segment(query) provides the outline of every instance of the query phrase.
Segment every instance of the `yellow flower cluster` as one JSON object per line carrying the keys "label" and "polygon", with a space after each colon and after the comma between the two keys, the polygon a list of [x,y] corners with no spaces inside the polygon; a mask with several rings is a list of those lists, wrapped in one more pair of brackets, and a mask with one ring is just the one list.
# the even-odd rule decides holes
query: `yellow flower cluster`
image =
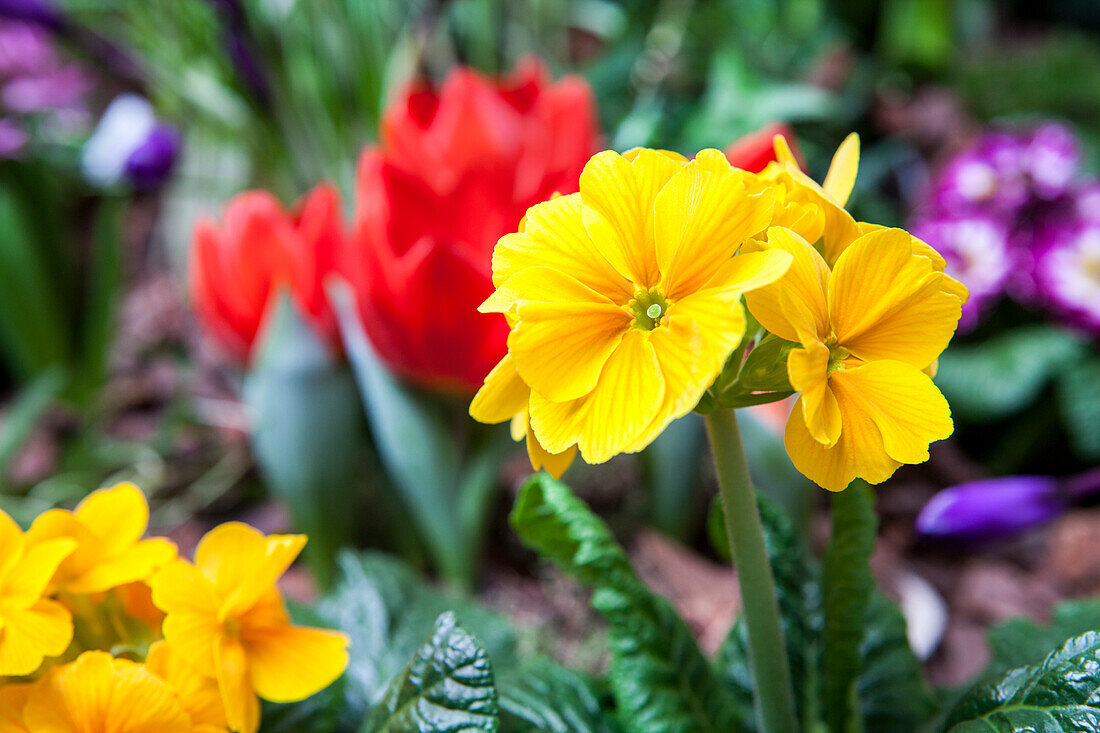
{"label": "yellow flower cluster", "polygon": [[73,511],[51,510],[38,517],[26,533],[0,511],[0,733],[194,733],[255,732],[259,726],[259,697],[279,703],[303,699],[333,682],[347,666],[346,637],[335,632],[292,626],[276,583],[306,543],[304,536],[264,536],[246,525],[231,523],[215,528],[200,541],[193,564],[177,557],[176,547],[166,539],[143,539],[148,523],[148,505],[141,491],[128,483],[93,493]]}
{"label": "yellow flower cluster", "polygon": [[690,412],[722,371],[745,337],[746,321],[741,299],[766,331],[791,343],[785,367],[793,391],[801,393],[786,430],[786,446],[797,468],[823,487],[840,491],[856,476],[878,483],[903,463],[926,461],[929,442],[949,436],[953,427],[946,402],[927,376],[956,328],[967,290],[943,273],[943,257],[904,231],[857,222],[844,208],[855,181],[859,154],[857,136],[851,135],[838,150],[825,182],[819,186],[800,169],[782,136],[775,139],[777,160],[757,175],[732,167],[718,150],[702,150],[692,161],[668,152],[642,149],[597,154],[585,167],[578,191],[531,207],[519,231],[499,240],[492,259],[495,290],[481,310],[505,314],[511,327],[507,355],[488,376],[469,409],[475,419],[491,423],[511,420],[515,438],[526,437],[531,463],[560,477],[578,451],[589,464],[647,447],[670,421]]}

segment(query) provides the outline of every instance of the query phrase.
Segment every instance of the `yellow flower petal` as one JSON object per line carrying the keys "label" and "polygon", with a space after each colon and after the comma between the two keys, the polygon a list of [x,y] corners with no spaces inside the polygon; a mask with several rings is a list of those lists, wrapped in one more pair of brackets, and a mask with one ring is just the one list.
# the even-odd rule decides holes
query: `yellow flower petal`
{"label": "yellow flower petal", "polygon": [[499,240],[493,254],[493,282],[497,287],[522,270],[537,266],[549,267],[568,274],[589,287],[614,299],[621,304],[632,298],[633,287],[627,279],[617,271],[602,254],[584,227],[581,194],[575,193],[538,204],[528,209],[523,232],[506,235]]}
{"label": "yellow flower petal", "polygon": [[568,274],[549,267],[537,266],[520,271],[501,284],[493,294],[479,307],[479,311],[488,313],[495,312],[503,313],[514,312],[517,308],[530,303],[592,303],[615,306],[610,299],[590,288]]}
{"label": "yellow flower petal", "polygon": [[638,151],[630,161],[610,150],[595,155],[586,165],[579,179],[580,192],[584,205],[582,212],[585,228],[598,249],[619,273],[641,288],[657,285],[659,273],[653,241],[652,217],[654,200],[667,181],[683,164],[665,155],[651,151]]}
{"label": "yellow flower petal", "polygon": [[32,686],[28,684],[9,684],[0,688],[0,733],[30,733],[24,722],[23,710],[29,698]]}
{"label": "yellow flower petal", "polygon": [[117,587],[149,578],[156,570],[173,561],[177,553],[176,546],[168,540],[158,538],[138,542],[114,557],[103,560],[78,577],[65,584],[67,592],[78,594],[89,594],[101,592]]}
{"label": "yellow flower petal", "polygon": [[243,647],[240,642],[224,638],[216,649],[217,679],[220,694],[230,729],[238,733],[256,733],[259,727],[260,717],[259,701],[253,690],[250,679],[248,661]]}
{"label": "yellow flower petal", "polygon": [[863,360],[894,359],[922,369],[938,357],[954,333],[961,313],[961,303],[959,298],[943,290],[943,275],[935,271],[930,260],[913,254],[909,234],[899,229],[885,229],[868,233],[852,244],[836,263],[829,282],[829,309],[838,343]]}
{"label": "yellow flower petal", "polygon": [[870,417],[845,405],[838,396],[838,404],[841,410],[843,428],[840,437],[834,446],[826,447],[816,440],[808,430],[804,419],[803,398],[799,398],[787,422],[784,438],[784,443],[790,458],[797,469],[821,487],[831,491],[843,491],[857,476],[871,483],[880,483],[890,477],[900,464],[889,457],[883,448],[881,435]]}
{"label": "yellow flower petal", "polygon": [[858,167],[860,151],[860,142],[857,133],[851,133],[845,139],[835,153],[828,172],[822,186],[823,191],[838,204],[843,207],[847,202],[855,183]]}
{"label": "yellow flower petal", "polygon": [[122,483],[110,488],[97,490],[84,499],[73,512],[75,518],[100,539],[100,554],[111,555],[139,541],[147,528],[149,509],[145,497],[137,487],[129,483]]}
{"label": "yellow flower petal", "polygon": [[181,559],[162,569],[154,575],[150,582],[154,604],[166,614],[162,627],[165,639],[182,653],[186,653],[189,660],[202,673],[213,677],[216,673],[215,650],[224,632],[218,617],[220,606],[213,584],[196,568]]}
{"label": "yellow flower petal", "polygon": [[823,341],[829,336],[827,296],[826,291],[829,269],[821,255],[795,232],[779,227],[772,227],[768,232],[767,243],[752,243],[756,247],[784,251],[792,256],[791,263],[783,276],[774,283],[753,290],[745,295],[746,304],[753,315],[768,331],[788,341],[799,341],[799,329],[805,329]]}
{"label": "yellow flower petal", "polygon": [[766,227],[771,218],[774,202],[770,189],[753,195],[746,192],[743,173],[731,167],[722,155],[723,171],[716,168],[706,169],[707,159],[693,161],[673,175],[654,201],[654,230],[657,258],[661,271],[661,290],[667,298],[675,300],[704,287],[714,276],[719,267],[736,253],[743,242]]}
{"label": "yellow flower petal", "polygon": [[303,535],[278,535],[266,536],[249,526],[239,522],[229,522],[216,527],[201,539],[195,551],[195,563],[204,576],[212,582],[222,603],[220,613],[223,618],[241,613],[256,603],[262,594],[269,590],[298,556],[307,540]]}
{"label": "yellow flower petal", "polygon": [[511,354],[506,354],[504,358],[491,370],[470,405],[469,412],[472,417],[480,422],[490,424],[500,423],[511,419],[519,413],[526,411],[531,389],[520,377],[515,367]]}
{"label": "yellow flower petal", "polygon": [[[910,240],[913,254],[915,254],[927,257],[932,261],[934,269],[938,271],[943,271],[947,264],[945,259],[932,247],[926,243],[910,234]],[[864,222],[859,222],[859,227],[861,235],[876,231],[884,230],[890,228],[885,226]]]}
{"label": "yellow flower petal", "polygon": [[197,730],[204,726],[223,731],[227,730],[228,722],[216,679],[200,673],[186,655],[175,650],[163,640],[151,646],[145,662],[146,669],[169,687]]}
{"label": "yellow flower petal", "polygon": [[801,394],[800,402],[806,427],[816,441],[827,447],[835,445],[841,434],[842,427],[840,410],[835,396],[828,383],[829,349],[818,341],[804,340],[802,348],[794,349],[788,354],[787,367],[789,380],[793,389]]}
{"label": "yellow flower petal", "polygon": [[781,134],[776,134],[773,138],[773,142],[776,158],[780,163],[788,163],[797,165],[797,161],[785,137]]}
{"label": "yellow flower petal", "polygon": [[896,361],[875,361],[850,370],[841,369],[833,373],[830,383],[837,394],[837,399],[870,417],[878,428],[886,454],[896,462],[912,464],[928,460],[928,444],[951,435],[953,428],[950,410],[946,401],[929,377],[913,367]]}
{"label": "yellow flower petal", "polygon": [[575,443],[587,463],[600,463],[625,450],[652,421],[664,396],[664,384],[653,348],[642,331],[631,329],[608,359],[599,378],[599,382],[588,396],[571,401],[553,402],[536,392],[531,393],[531,424],[539,441],[547,450],[557,453],[565,452]]}
{"label": "yellow flower petal", "polygon": [[522,307],[520,322],[509,334],[508,345],[519,374],[532,389],[548,399],[556,401],[574,400],[588,394],[595,386],[606,361],[619,344],[633,317],[625,311],[612,304],[529,304]]}
{"label": "yellow flower petal", "polygon": [[13,519],[5,511],[0,510],[0,588],[2,588],[4,579],[13,567],[17,565],[23,556],[25,541],[23,533]]}
{"label": "yellow flower petal", "polygon": [[246,627],[242,633],[242,643],[248,660],[253,688],[261,698],[274,702],[290,702],[304,699],[324,688],[340,677],[346,667],[348,639],[341,633],[319,629],[280,626],[264,628]]}
{"label": "yellow flower petal", "polygon": [[722,263],[706,286],[707,290],[714,289],[731,290],[743,293],[757,289],[773,283],[780,279],[788,270],[794,258],[789,252],[776,248],[762,251],[749,252],[737,255]]}
{"label": "yellow flower petal", "polygon": [[193,733],[191,722],[166,684],[147,671],[143,666],[123,660],[113,660],[107,653],[94,651],[83,654],[73,663],[52,671],[37,684],[25,708],[24,716],[29,730],[47,733]]}
{"label": "yellow flower petal", "polygon": [[27,608],[40,599],[61,562],[76,549],[76,541],[65,538],[31,544],[19,557],[19,562],[0,582],[0,605],[7,604],[21,608]]}
{"label": "yellow flower petal", "polygon": [[544,470],[555,478],[560,478],[572,463],[577,452],[577,446],[574,445],[559,453],[551,453],[542,446],[529,423],[529,417],[525,412],[523,416],[525,425],[526,445],[529,459],[534,470]]}
{"label": "yellow flower petal", "polygon": [[0,632],[0,676],[22,676],[30,674],[37,670],[45,657],[61,655],[66,649],[74,636],[71,613],[59,603],[49,600],[40,600],[28,608],[4,608],[0,613],[3,628]]}

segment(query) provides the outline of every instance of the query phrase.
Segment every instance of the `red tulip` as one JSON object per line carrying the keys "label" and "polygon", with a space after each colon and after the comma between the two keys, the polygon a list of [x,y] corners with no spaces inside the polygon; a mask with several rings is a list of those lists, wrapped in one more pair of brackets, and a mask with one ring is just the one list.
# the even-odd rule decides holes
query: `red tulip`
{"label": "red tulip", "polygon": [[343,267],[356,292],[364,326],[379,354],[398,374],[422,386],[446,391],[473,392],[506,350],[507,325],[502,315],[477,313],[477,307],[491,292],[491,253],[498,238],[516,229],[527,208],[558,193],[576,192],[579,174],[600,143],[591,88],[577,76],[551,82],[541,64],[528,60],[509,77],[495,81],[463,67],[452,72],[438,90],[419,82],[406,90],[384,114],[380,147],[365,150],[359,165],[356,222]]}
{"label": "red tulip", "polygon": [[801,157],[797,148],[793,131],[784,123],[771,123],[756,131],[743,136],[729,145],[724,151],[727,158],[733,166],[755,173],[760,172],[776,159],[773,139],[777,135],[783,135],[791,146],[796,157],[801,163]]}
{"label": "red tulip", "polygon": [[301,314],[314,326],[321,337],[338,349],[337,331],[324,288],[324,279],[333,272],[344,236],[338,193],[332,185],[322,182],[288,212],[266,191],[247,191],[233,198],[226,204],[220,224],[204,218],[195,225],[190,281],[193,304],[204,327],[219,343],[242,362],[247,364],[274,295],[283,290],[290,293]]}

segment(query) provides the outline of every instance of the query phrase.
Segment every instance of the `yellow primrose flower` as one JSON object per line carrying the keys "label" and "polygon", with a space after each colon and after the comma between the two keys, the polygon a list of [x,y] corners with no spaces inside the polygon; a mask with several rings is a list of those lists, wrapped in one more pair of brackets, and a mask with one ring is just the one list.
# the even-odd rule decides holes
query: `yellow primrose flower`
{"label": "yellow primrose flower", "polygon": [[37,733],[191,733],[195,731],[188,716],[169,687],[139,664],[126,660],[112,658],[107,652],[91,651],[83,654],[73,663],[53,669],[33,686],[23,712],[26,728]]}
{"label": "yellow primrose flower", "polygon": [[229,727],[216,679],[200,674],[184,655],[174,650],[163,641],[159,641],[150,647],[145,663],[146,669],[169,686],[183,709],[189,717],[195,733],[225,733]]}
{"label": "yellow primrose flower", "polygon": [[877,228],[857,238],[839,257],[832,271],[820,254],[795,232],[777,227],[768,232],[768,243],[752,245],[765,249],[780,249],[793,255],[792,267],[779,282],[745,295],[749,310],[769,332],[802,346],[791,351],[786,364],[790,383],[800,395],[786,426],[785,443],[793,463],[804,474],[826,489],[843,490],[856,476],[875,484],[887,479],[900,464],[927,461],[929,443],[949,436],[953,428],[949,406],[923,370],[935,361],[955,331],[966,289],[936,269],[930,258],[914,253],[913,239],[904,230]]}
{"label": "yellow primrose flower", "polygon": [[59,564],[75,550],[75,543],[67,538],[32,544],[8,515],[0,510],[0,677],[29,675],[38,669],[45,657],[60,655],[66,650],[73,636],[72,615],[63,605],[42,597]]}
{"label": "yellow primrose flower", "polygon": [[337,632],[292,626],[276,582],[304,547],[306,539],[301,535],[267,537],[241,522],[220,525],[202,538],[195,552],[195,564],[179,559],[159,571],[151,580],[154,603],[167,614],[162,629],[169,648],[189,661],[200,674],[216,679],[230,729],[250,733],[258,729],[260,712],[257,696],[273,702],[289,702],[304,699],[330,684],[342,674],[347,662],[347,637]]}
{"label": "yellow primrose flower", "polygon": [[59,509],[47,511],[35,520],[27,534],[29,541],[36,542],[58,538],[71,538],[77,542],[76,550],[60,565],[52,584],[59,592],[82,595],[102,592],[121,585],[146,579],[158,568],[173,560],[176,555],[175,545],[166,539],[141,540],[147,528],[149,509],[143,493],[132,484],[122,483],[112,488],[97,490],[84,499],[73,512]]}
{"label": "yellow primrose flower", "polygon": [[736,255],[743,242],[770,224],[774,199],[767,188],[751,192],[745,186],[752,175],[731,167],[720,151],[704,150],[692,161],[664,151],[638,149],[621,156],[609,150],[592,157],[581,175],[579,193],[553,199],[529,208],[523,231],[502,237],[492,257],[495,292],[481,307],[482,311],[506,313],[511,324],[508,355],[490,374],[471,406],[471,415],[484,422],[521,421],[526,411],[540,460],[557,470],[575,445],[588,463],[600,463],[619,453],[642,450],[672,421],[693,409],[742,338],[745,324],[741,293],[774,281],[786,270],[791,258],[780,250]]}
{"label": "yellow primrose flower", "polygon": [[0,686],[0,733],[30,733],[24,722],[23,712],[31,690],[31,685],[27,684]]}

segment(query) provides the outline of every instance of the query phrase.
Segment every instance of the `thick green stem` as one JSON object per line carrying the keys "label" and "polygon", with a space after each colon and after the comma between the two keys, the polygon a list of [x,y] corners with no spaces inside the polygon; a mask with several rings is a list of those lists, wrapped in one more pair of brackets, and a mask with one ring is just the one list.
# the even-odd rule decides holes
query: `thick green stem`
{"label": "thick green stem", "polygon": [[708,433],[715,459],[729,542],[737,573],[748,635],[750,660],[756,685],[755,705],[760,729],[764,733],[796,733],[798,729],[792,690],[792,682],[785,642],[780,623],[779,607],[756,497],[749,474],[734,410],[719,408],[706,417]]}

